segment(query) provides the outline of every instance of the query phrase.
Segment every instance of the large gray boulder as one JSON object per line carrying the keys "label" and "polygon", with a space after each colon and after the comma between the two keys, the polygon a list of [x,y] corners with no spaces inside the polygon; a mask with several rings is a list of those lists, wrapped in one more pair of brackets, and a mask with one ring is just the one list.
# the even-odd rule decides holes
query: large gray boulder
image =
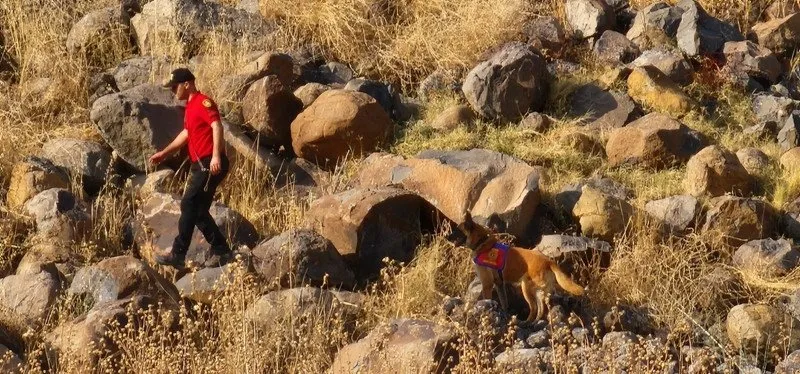
{"label": "large gray boulder", "polygon": [[784,275],[792,271],[800,262],[800,251],[791,241],[784,239],[764,239],[747,242],[737,249],[733,256],[733,264],[740,269],[758,272],[759,274],[771,276],[779,276]]}
{"label": "large gray boulder", "polygon": [[660,169],[682,164],[687,161],[702,148],[704,144],[692,130],[670,116],[658,113],[652,113],[623,127],[612,131],[606,145],[606,152],[610,165],[615,166],[626,164],[656,169]]}
{"label": "large gray boulder", "polygon": [[252,83],[243,98],[242,105],[242,111],[244,122],[256,130],[259,134],[260,143],[267,146],[291,148],[291,124],[303,108],[303,104],[280,80],[277,75],[269,75]]}
{"label": "large gray boulder", "polygon": [[680,85],[684,86],[692,83],[693,79],[694,70],[692,66],[683,56],[680,52],[671,51],[664,49],[653,49],[645,51],[635,60],[631,64],[632,66],[641,67],[649,65],[653,66],[660,71],[674,82]]}
{"label": "large gray boulder", "polygon": [[732,73],[746,77],[750,77],[768,84],[776,83],[779,79],[783,72],[783,66],[776,56],[769,50],[749,41],[741,41],[737,42],[729,42],[725,43],[723,50],[727,67]]}
{"label": "large gray boulder", "polygon": [[122,6],[113,6],[90,12],[73,25],[67,36],[66,45],[68,52],[72,54],[80,54],[89,58],[92,63],[102,62],[103,58],[114,52],[123,52],[132,49],[130,34],[130,19]]}
{"label": "large gray boulder", "polygon": [[720,52],[726,42],[735,41],[741,41],[745,38],[735,26],[711,16],[694,0],[681,0],[677,6],[683,10],[682,18],[676,35],[678,42],[678,47],[685,53],[690,56]]}
{"label": "large gray boulder", "polygon": [[92,195],[97,193],[105,183],[108,174],[112,156],[110,151],[104,146],[98,142],[67,138],[48,140],[42,147],[41,155],[55,164],[69,171],[73,178],[81,178],[85,191]]}
{"label": "large gray boulder", "polygon": [[641,53],[641,49],[624,35],[616,31],[606,30],[595,43],[593,50],[596,57],[602,62],[618,65],[630,63],[638,57]]}
{"label": "large gray boulder", "polygon": [[54,244],[67,245],[76,244],[88,237],[92,227],[92,220],[86,206],[67,190],[58,188],[54,188],[39,193],[25,204],[25,210],[28,215],[33,217],[36,223],[36,230],[38,238]]}
{"label": "large gray boulder", "polygon": [[[0,280],[0,307],[5,308],[31,326],[40,326],[48,315],[52,312],[51,308],[55,304],[61,288],[61,283],[57,276],[48,271],[42,271],[35,274],[29,274],[11,275]],[[4,319],[11,317],[6,315],[0,316],[0,322],[7,326],[10,321]]]}
{"label": "large gray boulder", "polygon": [[587,84],[578,88],[572,95],[570,99],[570,107],[569,114],[582,119],[581,122],[591,129],[606,130],[622,127],[635,119],[639,116],[641,111],[627,94],[617,91],[606,91],[594,84]]}
{"label": "large gray boulder", "polygon": [[694,227],[698,218],[701,208],[698,200],[694,196],[686,195],[674,196],[648,202],[645,206],[645,211],[656,220],[664,225],[668,232],[675,234],[683,233],[688,229]]}
{"label": "large gray boulder", "polygon": [[118,91],[124,91],[145,84],[152,82],[159,83],[168,78],[174,64],[168,58],[157,56],[138,56],[122,61],[115,67],[111,71],[116,87]]}
{"label": "large gray boulder", "polygon": [[518,122],[528,111],[539,111],[543,108],[549,87],[549,78],[545,62],[542,57],[529,46],[517,42],[508,44],[486,61],[482,62],[472,69],[467,75],[462,88],[467,100],[474,110],[487,119],[511,122]]}
{"label": "large gray boulder", "polygon": [[797,49],[800,42],[800,13],[795,13],[785,17],[754,25],[751,29],[748,35],[749,39],[774,52],[782,55],[786,55],[790,54]]}
{"label": "large gray boulder", "polygon": [[616,20],[613,8],[610,7],[605,0],[567,0],[564,6],[567,22],[579,38],[590,38],[600,36],[603,32],[614,28],[616,24]]}
{"label": "large gray boulder", "polygon": [[34,156],[29,156],[14,165],[11,174],[11,180],[7,192],[6,199],[7,207],[14,209],[20,209],[24,207],[25,203],[41,192],[53,188],[61,188],[68,189],[70,185],[69,173],[62,168],[57,166],[50,160]]}
{"label": "large gray boulder", "polygon": [[786,152],[793,148],[800,146],[800,113],[794,112],[787,118],[778,134],[777,139],[782,152]]}
{"label": "large gray boulder", "polygon": [[656,2],[644,8],[638,12],[631,27],[626,34],[627,38],[637,44],[641,47],[645,47],[652,43],[654,38],[653,33],[660,33],[667,38],[674,38],[677,34],[683,13],[683,9],[676,6],[671,6],[664,2]]}

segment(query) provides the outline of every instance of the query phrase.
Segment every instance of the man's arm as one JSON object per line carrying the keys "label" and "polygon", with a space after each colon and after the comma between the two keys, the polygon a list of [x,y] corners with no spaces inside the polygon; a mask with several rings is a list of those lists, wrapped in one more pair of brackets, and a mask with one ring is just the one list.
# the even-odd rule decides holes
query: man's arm
{"label": "man's arm", "polygon": [[224,135],[223,126],[220,121],[215,121],[211,123],[212,130],[213,144],[213,150],[212,157],[210,165],[211,172],[215,175],[219,173],[221,169],[221,156],[223,153]]}
{"label": "man's arm", "polygon": [[180,149],[185,145],[188,140],[188,131],[184,128],[176,137],[172,142],[161,151],[156,153],[150,158],[150,162],[156,164],[162,162],[165,158],[174,153]]}

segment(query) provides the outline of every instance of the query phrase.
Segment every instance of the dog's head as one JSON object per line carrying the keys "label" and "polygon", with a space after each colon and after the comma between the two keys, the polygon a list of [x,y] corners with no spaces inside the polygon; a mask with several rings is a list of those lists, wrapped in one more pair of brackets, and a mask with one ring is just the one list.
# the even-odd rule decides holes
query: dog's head
{"label": "dog's head", "polygon": [[462,223],[458,225],[458,229],[463,233],[465,237],[463,245],[475,251],[481,244],[486,242],[489,239],[494,237],[496,233],[492,230],[477,223],[473,219],[470,212],[468,210],[464,215]]}

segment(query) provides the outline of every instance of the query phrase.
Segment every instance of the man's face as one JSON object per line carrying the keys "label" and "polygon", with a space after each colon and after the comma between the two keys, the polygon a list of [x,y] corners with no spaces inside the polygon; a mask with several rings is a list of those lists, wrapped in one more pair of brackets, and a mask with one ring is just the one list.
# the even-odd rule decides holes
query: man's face
{"label": "man's face", "polygon": [[189,82],[185,82],[183,83],[179,83],[175,85],[171,88],[174,95],[177,100],[187,100],[189,95],[188,88]]}

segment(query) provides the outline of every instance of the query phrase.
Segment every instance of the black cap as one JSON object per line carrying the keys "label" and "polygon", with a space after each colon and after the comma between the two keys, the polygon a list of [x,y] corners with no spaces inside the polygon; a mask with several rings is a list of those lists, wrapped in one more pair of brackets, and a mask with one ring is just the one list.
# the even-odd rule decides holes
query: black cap
{"label": "black cap", "polygon": [[166,87],[172,87],[177,84],[196,80],[194,76],[189,69],[185,68],[179,68],[172,71],[170,78],[163,86]]}

